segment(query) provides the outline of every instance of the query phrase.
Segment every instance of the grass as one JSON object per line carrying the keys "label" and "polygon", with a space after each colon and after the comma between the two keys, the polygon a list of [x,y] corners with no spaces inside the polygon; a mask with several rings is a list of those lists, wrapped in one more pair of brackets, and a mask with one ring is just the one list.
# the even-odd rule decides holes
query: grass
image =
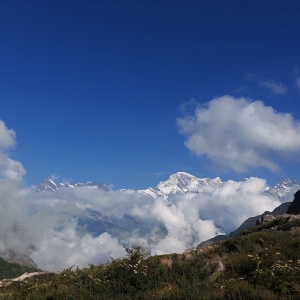
{"label": "grass", "polygon": [[[147,257],[147,253],[141,247],[125,248],[127,252],[126,257],[113,260],[108,264],[92,265],[84,269],[69,268],[57,275],[45,275],[20,283],[15,283],[3,291],[2,299],[58,300],[71,299],[187,299],[202,299],[206,300],[233,299],[257,300],[262,299],[284,299],[289,300],[300,299],[300,231],[289,230],[294,227],[300,227],[299,220],[288,222],[284,218],[245,230],[233,238],[220,242],[209,250],[201,253],[197,251],[193,252],[188,256],[176,254],[159,256]],[[221,263],[226,267],[222,272],[216,269]]]}

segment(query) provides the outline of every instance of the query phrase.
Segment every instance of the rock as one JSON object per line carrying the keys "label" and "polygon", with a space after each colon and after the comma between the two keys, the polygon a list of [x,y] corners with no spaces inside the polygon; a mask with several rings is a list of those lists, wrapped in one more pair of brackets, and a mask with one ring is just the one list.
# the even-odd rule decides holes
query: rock
{"label": "rock", "polygon": [[274,220],[276,218],[272,215],[266,215],[261,217],[256,221],[256,225],[261,225],[261,224],[270,222]]}
{"label": "rock", "polygon": [[294,195],[294,199],[292,203],[290,205],[287,211],[287,214],[300,214],[300,190],[298,190]]}
{"label": "rock", "polygon": [[275,218],[286,218],[290,217],[290,215],[286,213],[283,214],[277,215],[276,214]]}
{"label": "rock", "polygon": [[215,272],[219,272],[224,271],[225,267],[223,263],[220,261],[215,261],[211,262],[212,267],[214,268]]}
{"label": "rock", "polygon": [[300,219],[300,215],[296,215],[292,214],[294,215],[290,215],[288,219],[288,222],[295,220]]}
{"label": "rock", "polygon": [[271,212],[267,211],[260,215],[253,217],[251,217],[244,221],[235,231],[231,232],[229,236],[230,238],[234,236],[240,232],[248,228],[253,227],[257,224],[256,223],[257,219],[265,215],[269,215],[270,214],[275,216],[276,215],[282,214],[286,213],[287,210],[291,203],[292,202],[285,202],[276,208]]}
{"label": "rock", "polygon": [[192,257],[193,253],[202,253],[203,251],[203,249],[201,248],[191,248],[186,250],[185,250],[183,254],[187,259],[193,258]]}

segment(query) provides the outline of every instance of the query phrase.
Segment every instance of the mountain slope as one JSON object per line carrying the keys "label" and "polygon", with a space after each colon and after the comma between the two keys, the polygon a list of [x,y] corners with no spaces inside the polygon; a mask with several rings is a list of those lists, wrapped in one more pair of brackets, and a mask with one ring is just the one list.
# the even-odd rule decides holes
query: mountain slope
{"label": "mountain slope", "polygon": [[299,273],[300,251],[299,219],[291,225],[287,220],[282,219],[258,226],[251,231],[245,231],[237,236],[204,249],[194,249],[183,254],[175,254],[147,257],[146,252],[141,246],[133,247],[125,247],[128,256],[122,258],[114,259],[109,263],[97,265],[91,264],[88,268],[80,269],[75,269],[71,267],[60,273],[45,274],[37,279],[32,278],[22,282],[17,282],[8,289],[2,288],[1,299],[22,299],[26,300],[51,299],[89,299],[93,300],[102,299],[186,299],[219,300],[223,299],[264,300],[286,299],[293,300],[300,299]]}
{"label": "mountain slope", "polygon": [[276,215],[280,215],[286,213],[289,207],[292,202],[285,202],[276,208],[271,212],[267,211],[260,215],[256,215],[258,216],[251,217],[246,220],[234,231],[230,233],[229,237],[233,237],[234,236],[240,232],[248,228],[252,227],[256,225],[256,221],[261,217],[267,215],[271,215],[275,216]]}
{"label": "mountain slope", "polygon": [[36,269],[37,267],[37,266],[33,260],[29,257],[27,255],[23,254],[18,251],[11,249],[1,249],[0,252],[0,258],[2,258],[6,260],[6,261],[15,262],[16,262],[25,266]]}
{"label": "mountain slope", "polygon": [[11,262],[7,261],[0,257],[0,280],[1,280],[5,278],[14,278],[19,276],[26,272],[34,272],[39,270],[35,267],[30,267],[25,265],[19,264],[21,263]]}

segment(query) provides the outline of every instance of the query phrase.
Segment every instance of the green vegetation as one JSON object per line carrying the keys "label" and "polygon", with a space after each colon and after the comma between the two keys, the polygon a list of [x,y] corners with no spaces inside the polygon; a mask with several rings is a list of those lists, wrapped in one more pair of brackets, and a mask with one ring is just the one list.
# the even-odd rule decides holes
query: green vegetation
{"label": "green vegetation", "polygon": [[0,280],[7,278],[15,278],[21,275],[26,272],[35,272],[39,270],[34,268],[33,268],[22,265],[18,263],[12,263],[7,261],[0,257]]}
{"label": "green vegetation", "polygon": [[1,290],[4,294],[1,299],[59,300],[76,299],[195,299],[208,299],[212,300],[225,299],[261,300],[282,299],[291,300],[300,298],[300,231],[294,229],[300,225],[298,220],[287,223],[285,219],[279,219],[272,222],[246,230],[234,237],[202,251],[195,251],[185,255],[176,254],[148,257],[142,247],[125,248],[127,252],[127,256],[102,265],[92,265],[84,269],[76,269],[70,268],[57,275],[44,275],[31,279],[26,282],[16,283]]}

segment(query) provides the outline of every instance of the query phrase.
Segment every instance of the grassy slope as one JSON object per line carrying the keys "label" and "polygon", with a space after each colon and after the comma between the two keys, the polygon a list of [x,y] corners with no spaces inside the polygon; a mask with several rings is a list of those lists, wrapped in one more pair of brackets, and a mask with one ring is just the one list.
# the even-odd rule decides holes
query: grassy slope
{"label": "grassy slope", "polygon": [[26,272],[33,272],[38,271],[38,269],[25,266],[18,263],[15,263],[9,262],[0,257],[0,280],[7,278],[15,278],[21,275]]}
{"label": "grassy slope", "polygon": [[[127,250],[128,256],[105,265],[92,265],[88,268],[75,270],[67,269],[59,275],[46,276],[32,279],[26,283],[16,283],[4,292],[12,294],[1,299],[120,299],[263,299],[300,299],[300,231],[290,228],[295,227],[300,228],[300,220],[287,223],[285,218],[270,223],[252,228],[242,232],[235,237],[220,243],[201,253],[195,252],[188,256],[176,254],[150,257],[146,259],[141,247]],[[225,271],[216,271],[218,264],[214,261],[221,261],[225,266]]]}

